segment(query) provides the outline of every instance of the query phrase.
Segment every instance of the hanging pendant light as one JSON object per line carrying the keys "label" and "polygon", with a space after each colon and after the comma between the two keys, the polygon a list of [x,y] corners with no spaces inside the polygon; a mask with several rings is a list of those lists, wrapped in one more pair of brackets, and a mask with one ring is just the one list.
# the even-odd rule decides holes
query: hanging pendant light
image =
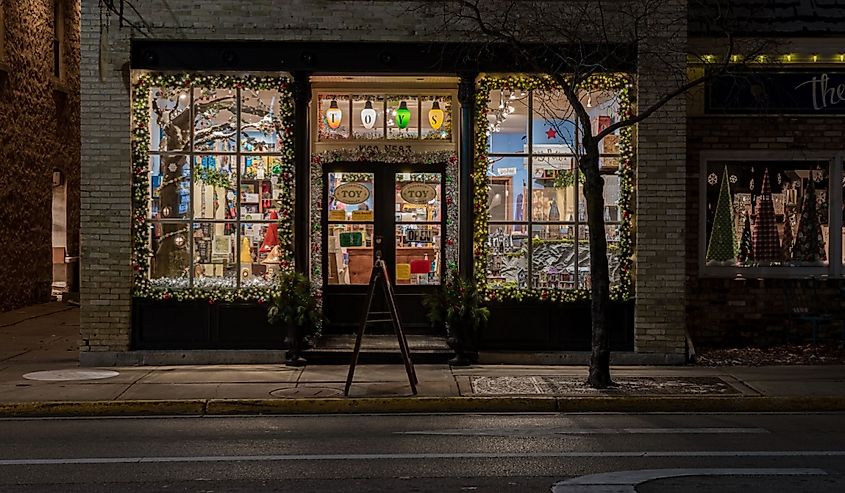
{"label": "hanging pendant light", "polygon": [[373,109],[372,102],[368,99],[365,104],[365,108],[360,113],[362,125],[367,129],[372,129],[376,122],[377,115],[376,110]]}
{"label": "hanging pendant light", "polygon": [[411,113],[407,106],[406,101],[401,101],[400,106],[396,111],[395,118],[398,128],[403,129],[407,128],[410,122]]}
{"label": "hanging pendant light", "polygon": [[434,101],[432,107],[428,113],[429,123],[432,129],[437,130],[440,128],[443,123],[444,119],[444,111],[441,109],[438,101]]}
{"label": "hanging pendant light", "polygon": [[337,129],[340,125],[342,121],[342,112],[339,108],[336,100],[332,100],[329,108],[326,112],[327,124],[332,129]]}

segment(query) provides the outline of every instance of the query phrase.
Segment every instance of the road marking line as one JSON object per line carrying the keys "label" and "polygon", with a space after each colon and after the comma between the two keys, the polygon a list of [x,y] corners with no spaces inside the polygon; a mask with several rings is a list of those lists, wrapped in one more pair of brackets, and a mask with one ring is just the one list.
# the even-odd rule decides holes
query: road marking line
{"label": "road marking line", "polygon": [[406,453],[384,454],[305,454],[271,455],[219,456],[175,456],[153,457],[102,457],[80,458],[28,459],[0,459],[0,466],[43,465],[151,463],[202,462],[249,462],[272,461],[315,461],[336,460],[340,461],[462,459],[508,459],[531,458],[614,458],[703,457],[845,457],[845,450],[831,450],[829,451],[641,451],[619,452],[546,452],[524,453]]}
{"label": "road marking line", "polygon": [[552,493],[636,493],[636,485],[649,481],[660,479],[689,476],[732,476],[815,475],[828,475],[825,471],[820,469],[802,468],[787,469],[781,468],[704,468],[698,469],[688,468],[680,469],[653,469],[620,471],[595,474],[577,477],[556,483],[552,487]]}
{"label": "road marking line", "polygon": [[770,434],[768,430],[761,428],[525,428],[521,428],[504,430],[468,430],[464,429],[434,430],[395,432],[399,434],[418,435],[475,436],[538,436],[561,435],[594,435],[617,434]]}

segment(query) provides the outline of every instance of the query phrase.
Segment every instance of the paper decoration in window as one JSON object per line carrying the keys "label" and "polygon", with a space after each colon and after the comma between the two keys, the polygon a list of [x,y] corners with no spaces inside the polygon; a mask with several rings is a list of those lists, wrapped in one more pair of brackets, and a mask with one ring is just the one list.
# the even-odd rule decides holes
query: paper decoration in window
{"label": "paper decoration in window", "polygon": [[342,121],[342,110],[339,109],[338,104],[336,100],[332,100],[329,108],[326,112],[327,123],[331,129],[337,129],[340,125]]}
{"label": "paper decoration in window", "polygon": [[734,234],[734,224],[732,211],[731,198],[728,182],[728,174],[727,167],[724,168],[724,177],[722,181],[711,234],[706,256],[707,261],[728,263],[732,263],[736,260],[737,252],[736,238]]}
{"label": "paper decoration in window", "polygon": [[377,113],[375,109],[374,109],[370,100],[366,100],[365,107],[360,113],[362,125],[367,129],[372,129],[376,122],[377,117]]}

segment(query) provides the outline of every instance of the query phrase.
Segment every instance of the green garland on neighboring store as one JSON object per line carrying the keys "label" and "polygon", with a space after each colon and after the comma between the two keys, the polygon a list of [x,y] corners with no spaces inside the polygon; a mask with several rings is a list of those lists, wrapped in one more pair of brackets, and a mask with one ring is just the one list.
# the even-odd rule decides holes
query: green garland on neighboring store
{"label": "green garland on neighboring store", "polygon": [[[506,77],[484,76],[477,83],[475,118],[475,165],[472,173],[473,189],[472,205],[474,216],[473,233],[474,277],[484,285],[485,299],[489,301],[530,301],[575,302],[590,299],[590,289],[519,288],[513,285],[506,285],[493,289],[486,286],[487,270],[489,223],[488,199],[489,189],[487,173],[488,162],[487,131],[488,124],[487,113],[490,91],[499,89],[518,90],[554,90],[556,85],[549,76],[511,75]],[[633,207],[635,156],[633,141],[633,127],[620,128],[620,165],[617,173],[620,179],[620,193],[619,204],[621,215],[619,250],[621,275],[619,282],[611,286],[611,299],[621,301],[630,299],[633,295]],[[581,89],[594,91],[607,90],[618,91],[619,113],[624,119],[633,115],[633,94],[630,76],[626,74],[597,74],[581,85]]]}
{"label": "green garland on neighboring store", "polygon": [[[278,235],[282,253],[282,268],[292,268],[294,195],[293,190],[293,134],[291,126],[293,121],[293,98],[289,86],[290,80],[286,77],[185,74],[142,74],[134,85],[132,91],[132,207],[132,264],[134,271],[134,284],[133,295],[140,298],[164,300],[206,300],[210,303],[221,301],[252,301],[260,303],[268,302],[274,296],[279,294],[276,284],[235,288],[225,286],[181,288],[184,283],[184,279],[175,279],[172,286],[153,286],[148,277],[152,252],[150,246],[150,229],[148,220],[150,192],[149,180],[150,164],[149,158],[150,142],[150,89],[157,88],[175,89],[179,88],[273,90],[279,91],[281,158],[281,166],[273,170],[273,175],[277,175],[282,186],[282,200],[278,201]],[[212,171],[204,171],[195,178],[212,185],[223,185],[223,178]]]}

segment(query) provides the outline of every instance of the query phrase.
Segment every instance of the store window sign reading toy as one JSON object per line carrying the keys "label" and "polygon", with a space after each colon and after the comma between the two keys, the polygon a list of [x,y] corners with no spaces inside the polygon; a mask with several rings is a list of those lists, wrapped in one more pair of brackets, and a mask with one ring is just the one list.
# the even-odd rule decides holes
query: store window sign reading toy
{"label": "store window sign reading toy", "polygon": [[416,204],[425,204],[437,198],[437,192],[434,187],[425,183],[417,182],[411,182],[402,186],[400,192],[402,199],[409,203]]}
{"label": "store window sign reading toy", "polygon": [[338,186],[335,190],[335,198],[340,202],[352,205],[364,203],[368,200],[370,194],[368,189],[364,185],[357,183],[345,183]]}

